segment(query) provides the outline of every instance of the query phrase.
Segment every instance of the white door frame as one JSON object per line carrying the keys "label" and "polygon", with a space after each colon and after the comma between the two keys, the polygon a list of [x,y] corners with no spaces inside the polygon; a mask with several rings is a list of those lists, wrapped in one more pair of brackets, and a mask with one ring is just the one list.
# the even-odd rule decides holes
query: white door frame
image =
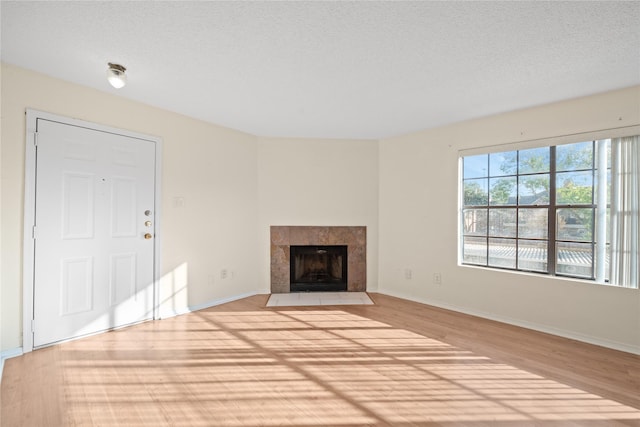
{"label": "white door frame", "polygon": [[155,194],[154,219],[155,223],[153,285],[153,319],[158,319],[159,295],[161,235],[159,232],[161,221],[160,200],[161,186],[162,142],[160,137],[150,136],[112,127],[66,117],[27,108],[26,113],[25,175],[24,180],[24,214],[23,237],[23,304],[22,351],[26,353],[33,350],[34,289],[35,248],[34,239],[36,187],[36,147],[37,135],[36,131],[37,119],[44,119],[64,124],[96,130],[149,141],[155,143]]}

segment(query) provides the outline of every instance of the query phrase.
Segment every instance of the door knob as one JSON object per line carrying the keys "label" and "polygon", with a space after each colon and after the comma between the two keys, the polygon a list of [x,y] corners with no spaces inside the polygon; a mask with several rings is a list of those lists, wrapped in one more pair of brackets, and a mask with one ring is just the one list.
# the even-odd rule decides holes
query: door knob
{"label": "door knob", "polygon": [[153,237],[151,233],[145,233],[144,236],[145,240],[146,238],[147,240],[152,238]]}

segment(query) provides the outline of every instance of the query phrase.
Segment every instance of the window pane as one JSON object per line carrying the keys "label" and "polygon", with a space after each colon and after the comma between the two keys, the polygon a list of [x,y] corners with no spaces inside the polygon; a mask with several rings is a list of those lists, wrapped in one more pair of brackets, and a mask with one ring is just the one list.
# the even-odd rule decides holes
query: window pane
{"label": "window pane", "polygon": [[549,161],[550,152],[549,147],[541,147],[543,148],[538,148],[519,151],[518,172],[519,174],[523,174],[543,172],[547,172],[550,170]]}
{"label": "window pane", "polygon": [[[592,279],[597,270],[600,276],[600,264],[604,267],[605,281],[609,273],[610,244],[611,166],[611,140],[602,140],[485,154],[463,158],[463,248],[464,263]],[[598,226],[607,228],[600,238],[606,241],[606,253],[602,252],[601,259],[595,260],[599,234],[595,231]],[[606,159],[598,159],[599,154],[606,155],[608,170],[599,172],[596,167]],[[606,206],[607,215],[596,225],[596,213]],[[607,200],[595,200],[599,189],[607,191]]]}
{"label": "window pane", "polygon": [[522,176],[519,178],[518,195],[518,203],[521,205],[549,204],[549,174],[539,174],[541,175]]}
{"label": "window pane", "polygon": [[463,179],[486,177],[488,176],[488,155],[484,154],[485,155],[469,156],[463,158]]}
{"label": "window pane", "polygon": [[517,200],[517,177],[504,177],[502,178],[491,178],[489,182],[490,192],[490,205],[515,205]]}
{"label": "window pane", "polygon": [[490,166],[490,176],[496,176],[515,175],[517,172],[517,151],[512,151],[510,152],[492,153],[489,160]]}
{"label": "window pane", "polygon": [[544,208],[520,208],[518,214],[518,237],[523,238],[533,238],[546,239],[548,235],[548,209]]}
{"label": "window pane", "polygon": [[489,235],[496,237],[516,237],[516,229],[517,225],[516,220],[516,209],[491,209],[489,212]]}
{"label": "window pane", "polygon": [[489,254],[488,265],[491,266],[516,269],[516,239],[489,239]]}
{"label": "window pane", "polygon": [[589,243],[572,243],[558,242],[556,251],[557,255],[556,268],[556,273],[587,278],[593,277],[593,246]]}
{"label": "window pane", "polygon": [[570,172],[558,173],[556,177],[556,204],[592,204],[593,198],[593,176],[590,170],[585,172]]}
{"label": "window pane", "polygon": [[547,272],[547,241],[534,241],[518,240],[518,268],[523,270]]}
{"label": "window pane", "polygon": [[487,209],[463,209],[463,217],[464,235],[477,235],[486,236],[487,232]]}
{"label": "window pane", "polygon": [[463,262],[465,263],[481,265],[486,265],[487,259],[487,245],[486,238],[474,237],[464,237],[463,248]]}
{"label": "window pane", "polygon": [[470,180],[464,180],[464,206],[486,206],[488,203],[488,184],[487,179],[474,179]]}
{"label": "window pane", "polygon": [[585,169],[591,169],[593,166],[593,142],[589,141],[590,142],[585,142],[573,144],[561,145],[556,147],[556,170],[561,171],[567,171]]}
{"label": "window pane", "polygon": [[557,210],[556,221],[557,233],[557,239],[564,240],[591,242],[593,237],[593,220],[594,208],[563,208]]}

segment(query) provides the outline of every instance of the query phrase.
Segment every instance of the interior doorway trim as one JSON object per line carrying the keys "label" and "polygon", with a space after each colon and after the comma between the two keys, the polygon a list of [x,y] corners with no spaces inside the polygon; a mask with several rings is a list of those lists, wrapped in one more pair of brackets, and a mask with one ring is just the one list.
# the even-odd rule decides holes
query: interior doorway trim
{"label": "interior doorway trim", "polygon": [[161,175],[162,153],[162,138],[143,134],[126,130],[31,109],[26,109],[24,200],[23,245],[23,298],[22,351],[25,353],[33,350],[34,289],[35,248],[34,237],[36,189],[36,140],[37,120],[42,119],[103,132],[149,141],[155,143],[154,196],[154,217],[156,234],[154,238],[153,289],[153,319],[158,319],[159,295],[161,233],[157,232],[161,226]]}

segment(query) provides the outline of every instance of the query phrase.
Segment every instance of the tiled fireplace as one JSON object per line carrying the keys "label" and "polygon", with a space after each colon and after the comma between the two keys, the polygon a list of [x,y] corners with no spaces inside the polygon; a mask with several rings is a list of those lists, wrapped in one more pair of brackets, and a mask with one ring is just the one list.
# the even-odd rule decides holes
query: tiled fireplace
{"label": "tiled fireplace", "polygon": [[287,293],[291,291],[291,263],[290,254],[291,246],[313,246],[322,249],[332,246],[347,246],[347,291],[358,292],[366,290],[366,227],[362,226],[271,226],[270,234],[271,248],[271,293]]}

